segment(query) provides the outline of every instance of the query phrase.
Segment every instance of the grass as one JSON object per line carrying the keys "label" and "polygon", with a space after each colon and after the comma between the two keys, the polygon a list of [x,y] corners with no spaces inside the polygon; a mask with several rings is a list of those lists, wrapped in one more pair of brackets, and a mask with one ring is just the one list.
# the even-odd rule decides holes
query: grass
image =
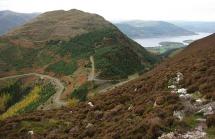
{"label": "grass", "polygon": [[43,66],[48,64],[52,61],[54,57],[51,56],[45,52],[40,53],[37,57],[37,60],[35,62],[37,66]]}
{"label": "grass", "polygon": [[23,130],[32,130],[36,133],[41,133],[41,134],[46,132],[49,129],[58,127],[60,122],[59,120],[51,119],[48,120],[43,122],[27,121],[22,121],[20,124],[22,128],[18,130],[21,132]]}
{"label": "grass", "polygon": [[192,115],[184,117],[183,122],[190,128],[195,128],[198,123],[198,121],[196,119],[200,117],[199,115]]}
{"label": "grass", "polygon": [[68,63],[64,62],[65,61],[60,61],[56,63],[49,65],[47,69],[46,70],[46,71],[50,71],[60,74],[71,75],[77,68],[76,62],[74,60]]}
{"label": "grass", "polygon": [[7,45],[9,46],[5,49],[2,49],[0,52],[0,59],[6,63],[12,66],[14,67],[12,68],[18,69],[26,67],[31,67],[35,58],[37,54],[37,50],[33,49],[23,48],[22,47]]}

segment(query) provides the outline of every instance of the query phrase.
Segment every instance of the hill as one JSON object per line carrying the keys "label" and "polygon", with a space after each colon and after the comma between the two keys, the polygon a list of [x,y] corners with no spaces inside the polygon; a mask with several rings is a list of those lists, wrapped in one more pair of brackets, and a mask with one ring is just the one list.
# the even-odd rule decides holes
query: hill
{"label": "hill", "polygon": [[170,59],[165,61],[138,79],[129,82],[107,93],[99,95],[85,102],[80,103],[72,108],[64,108],[56,110],[42,111],[38,111],[10,118],[0,123],[0,136],[6,138],[18,137],[51,138],[57,138],[61,137],[66,138],[156,138],[163,139],[176,137],[185,139],[188,135],[192,138],[205,138],[206,135],[214,138],[215,117],[214,119],[215,81],[215,70],[214,66],[215,52],[215,34],[192,43],[181,52]]}
{"label": "hill", "polygon": [[130,37],[135,39],[140,38],[147,38],[160,37],[175,36],[179,36],[194,35],[195,33],[182,28],[170,23],[162,21],[147,21],[136,20],[132,21],[127,21],[114,24],[124,33]]}
{"label": "hill", "polygon": [[36,17],[39,14],[35,13],[30,14],[24,13],[18,13],[11,11],[0,11],[0,27],[1,25],[0,31],[0,35],[2,35],[6,33],[12,29],[13,29],[21,25],[22,25],[32,19]]}
{"label": "hill", "polygon": [[42,14],[30,22],[4,35],[0,41],[1,45],[0,51],[1,55],[0,60],[1,71],[2,75],[9,71],[9,74],[12,70],[19,71],[37,71],[57,74],[58,75],[70,75],[81,67],[91,67],[89,59],[93,55],[95,62],[96,71],[102,78],[125,78],[127,75],[142,71],[145,69],[149,68],[158,61],[157,57],[149,53],[142,47],[125,36],[113,25],[100,16],[95,14],[86,13],[78,10],[72,10],[68,11],[53,11]]}
{"label": "hill", "polygon": [[113,25],[105,20],[104,18],[98,15],[84,12],[75,9],[71,9],[73,10],[67,11],[62,10],[47,12],[40,15],[29,23],[22,26],[6,34],[7,36],[15,38],[18,37],[24,38],[28,40],[37,41],[59,40],[67,40],[79,35],[85,34],[90,32],[93,31],[106,28],[110,28],[114,29]]}
{"label": "hill", "polygon": [[[26,101],[22,102],[23,97],[16,101],[20,105],[25,103],[26,105],[19,107],[20,111],[28,112],[37,109],[49,109],[58,108],[74,102],[87,100],[91,95],[95,95],[104,90],[117,86],[116,84],[129,80],[131,76],[141,74],[152,68],[160,59],[156,56],[148,52],[142,47],[128,38],[113,25],[107,21],[102,17],[98,15],[87,13],[77,10],[70,10],[68,11],[54,11],[42,14],[32,21],[5,35],[0,38],[0,80],[13,79],[19,78],[20,80],[24,77],[32,75],[41,78],[41,80],[48,79],[55,88],[55,95],[52,90],[45,96],[43,95],[45,91],[40,90],[35,93],[38,97],[38,102],[26,103]],[[21,93],[19,89],[13,89],[13,84],[12,86],[9,81],[6,88],[0,89],[0,99],[5,101],[2,105],[3,112],[0,116],[0,119],[13,115],[19,114],[19,110],[11,113],[11,106],[16,108],[16,104],[10,105],[6,105],[10,101],[4,96],[9,96],[13,93],[17,94]],[[33,94],[28,89],[25,96]],[[33,83],[38,84],[38,79]],[[44,90],[49,87],[45,85]],[[23,84],[18,79],[18,83]],[[43,88],[43,85],[38,85],[42,88]],[[5,92],[4,90],[9,90],[9,92]],[[53,32],[49,32],[51,28]],[[61,31],[56,31],[61,29]],[[0,86],[2,85],[0,81]],[[22,86],[17,87],[21,88]]]}
{"label": "hill", "polygon": [[196,21],[173,21],[175,22],[170,22],[178,26],[191,31],[195,32],[199,32],[214,33],[215,31],[215,22],[208,22],[204,21],[206,22]]}

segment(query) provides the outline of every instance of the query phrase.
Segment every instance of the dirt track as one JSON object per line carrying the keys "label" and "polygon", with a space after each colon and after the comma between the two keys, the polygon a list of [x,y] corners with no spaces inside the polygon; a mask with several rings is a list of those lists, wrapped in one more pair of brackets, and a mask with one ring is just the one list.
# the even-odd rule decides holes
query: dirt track
{"label": "dirt track", "polygon": [[[26,74],[16,75],[5,77],[0,78],[0,80],[3,80],[16,78],[28,76],[37,76],[41,78],[45,78],[49,79],[54,86],[55,86],[56,92],[50,99],[53,102],[51,108],[57,108],[63,106],[67,105],[66,104],[65,102],[60,99],[60,97],[64,90],[64,87],[60,80],[56,78],[52,77],[48,75],[46,75],[35,73],[28,73]],[[45,104],[45,107],[43,106],[45,109],[49,109],[50,107],[51,106],[46,106]]]}

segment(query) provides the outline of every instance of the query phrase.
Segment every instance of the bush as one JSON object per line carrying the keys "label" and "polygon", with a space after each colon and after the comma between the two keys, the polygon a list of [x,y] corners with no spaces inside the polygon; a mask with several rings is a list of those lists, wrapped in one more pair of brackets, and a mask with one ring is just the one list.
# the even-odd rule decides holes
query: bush
{"label": "bush", "polygon": [[71,98],[77,99],[81,101],[85,101],[87,99],[88,89],[88,85],[86,84],[81,85],[77,90],[76,88],[71,94]]}

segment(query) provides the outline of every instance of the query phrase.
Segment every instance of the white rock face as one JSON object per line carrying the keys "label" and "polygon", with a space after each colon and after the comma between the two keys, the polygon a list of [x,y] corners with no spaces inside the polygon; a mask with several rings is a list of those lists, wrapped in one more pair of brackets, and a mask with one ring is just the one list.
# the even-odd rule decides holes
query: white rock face
{"label": "white rock face", "polygon": [[183,74],[181,72],[177,72],[176,82],[179,83],[182,79],[183,81]]}
{"label": "white rock face", "polygon": [[93,124],[89,123],[88,123],[86,127],[87,128],[93,127]]}
{"label": "white rock face", "polygon": [[171,85],[167,87],[170,89],[175,89],[177,87],[175,85]]}
{"label": "white rock face", "polygon": [[205,116],[209,115],[214,114],[213,108],[211,106],[207,106],[209,107],[206,107],[198,111],[197,113],[203,113],[204,117]]}
{"label": "white rock face", "polygon": [[28,131],[29,136],[30,135],[33,135],[35,133],[32,131]]}
{"label": "white rock face", "polygon": [[192,97],[192,95],[188,94],[180,94],[179,97],[185,99],[191,99]]}
{"label": "white rock face", "polygon": [[173,116],[179,119],[180,121],[183,120],[184,116],[184,112],[182,111],[174,111]]}
{"label": "white rock face", "polygon": [[130,105],[128,109],[128,110],[132,110],[133,109],[133,105]]}
{"label": "white rock face", "polygon": [[195,131],[190,131],[183,135],[181,135],[181,138],[184,139],[204,139],[206,137],[206,133],[202,131],[197,130]]}
{"label": "white rock face", "polygon": [[159,139],[174,139],[175,137],[175,136],[174,132],[169,132],[171,133],[166,133],[162,134],[163,135],[157,138]]}
{"label": "white rock face", "polygon": [[182,94],[186,94],[187,93],[187,89],[183,88],[180,89],[179,90],[178,88],[177,93]]}
{"label": "white rock face", "polygon": [[94,107],[93,103],[92,102],[88,102],[88,104],[90,107]]}

